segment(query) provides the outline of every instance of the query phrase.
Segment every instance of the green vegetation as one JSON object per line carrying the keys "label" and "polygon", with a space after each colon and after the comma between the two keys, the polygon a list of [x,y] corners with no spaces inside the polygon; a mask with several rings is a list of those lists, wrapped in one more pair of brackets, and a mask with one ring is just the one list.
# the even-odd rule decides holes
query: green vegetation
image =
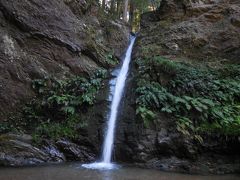
{"label": "green vegetation", "polygon": [[119,63],[118,62],[117,58],[113,55],[115,53],[111,52],[108,54],[107,54],[105,59],[106,59],[107,64],[112,65],[110,66],[115,66]]}
{"label": "green vegetation", "polygon": [[137,106],[137,114],[140,115],[145,123],[154,120],[154,117],[159,113],[164,113],[170,115],[175,118],[178,131],[179,131],[186,135],[191,136],[201,141],[199,134],[209,132],[214,132],[226,135],[240,135],[240,65],[224,65],[218,68],[214,68],[203,66],[194,66],[181,62],[177,62],[161,57],[155,57],[153,58],[140,59],[137,61],[139,69],[138,87],[136,91],[138,95],[136,102]]}
{"label": "green vegetation", "polygon": [[8,122],[0,122],[0,134],[3,134],[11,131],[15,131],[15,129],[13,125],[12,125]]}
{"label": "green vegetation", "polygon": [[78,134],[77,131],[88,124],[81,118],[81,114],[86,112],[88,107],[92,106],[94,104],[96,95],[102,86],[103,84],[103,80],[107,74],[105,70],[98,70],[92,77],[84,78],[79,76],[70,78],[65,80],[58,80],[54,78],[50,78],[34,80],[32,84],[32,87],[36,93],[36,97],[23,108],[23,114],[21,118],[12,118],[8,123],[1,127],[0,132],[4,132],[11,131],[13,127],[20,131],[26,131],[31,132],[33,136],[36,140],[42,137],[48,137],[52,139],[57,139],[63,137],[74,138]]}
{"label": "green vegetation", "polygon": [[61,122],[50,122],[52,121],[43,122],[39,123],[32,135],[35,141],[36,142],[37,142],[43,137],[48,137],[54,140],[56,140],[63,137],[71,138],[75,138],[79,136],[78,135],[79,129],[84,128],[87,124],[87,122],[84,122],[78,114],[76,114],[69,116],[65,121]]}

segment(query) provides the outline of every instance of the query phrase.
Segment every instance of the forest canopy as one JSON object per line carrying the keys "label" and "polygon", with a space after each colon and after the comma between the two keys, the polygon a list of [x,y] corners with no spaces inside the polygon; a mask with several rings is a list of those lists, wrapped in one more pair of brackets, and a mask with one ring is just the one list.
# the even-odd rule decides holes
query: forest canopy
{"label": "forest canopy", "polygon": [[122,19],[126,22],[127,22],[132,26],[132,30],[136,32],[139,28],[140,15],[145,12],[149,11],[153,11],[157,9],[157,7],[159,7],[161,0],[99,0],[99,2],[103,11],[109,14],[114,18],[117,18]]}

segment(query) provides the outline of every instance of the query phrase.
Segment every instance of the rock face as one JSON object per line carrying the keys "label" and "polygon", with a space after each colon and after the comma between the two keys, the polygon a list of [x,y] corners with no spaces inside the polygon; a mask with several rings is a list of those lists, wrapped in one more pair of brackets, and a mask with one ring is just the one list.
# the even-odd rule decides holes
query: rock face
{"label": "rock face", "polygon": [[110,66],[106,59],[106,54],[112,52],[115,56],[119,57],[126,47],[128,42],[128,27],[119,21],[111,21],[98,18],[98,10],[96,5],[89,1],[69,0],[54,0],[50,1],[38,0],[29,0],[25,1],[15,0],[0,0],[0,81],[0,121],[4,120],[10,112],[14,112],[23,103],[34,95],[30,87],[30,80],[52,76],[62,79],[71,75],[83,75],[90,74],[99,67],[109,68]]}
{"label": "rock face", "polygon": [[0,137],[0,145],[1,143],[0,152],[0,159],[1,165],[19,166],[36,164],[48,161],[48,157],[46,153],[45,153],[39,149],[34,147],[30,144],[29,143],[29,139],[28,141],[23,137],[14,135],[14,136],[9,135],[5,135]]}
{"label": "rock face", "polygon": [[163,0],[159,9],[154,13],[147,13],[142,15],[142,31],[140,35],[141,43],[139,46],[149,45],[149,53],[153,53],[156,55],[174,55],[186,57],[193,59],[197,59],[201,60],[214,58],[227,59],[234,61],[239,61],[240,53],[240,30],[239,26],[240,10],[239,1],[213,0]]}
{"label": "rock face", "polygon": [[161,114],[156,117],[157,125],[147,128],[140,122],[136,116],[136,97],[135,90],[137,86],[136,83],[139,77],[137,66],[134,59],[148,58],[156,56],[165,56],[171,58],[182,58],[194,61],[201,61],[215,59],[219,61],[235,61],[239,62],[240,52],[240,29],[237,22],[240,16],[240,1],[204,0],[187,1],[181,0],[162,0],[160,8],[155,12],[149,12],[142,15],[141,22],[141,30],[139,34],[135,45],[133,59],[127,84],[127,89],[122,102],[123,109],[119,116],[116,136],[117,140],[115,152],[115,156],[117,160],[122,161],[135,162],[141,166],[153,167],[158,169],[187,172],[196,173],[222,173],[239,172],[239,157],[240,143],[237,137],[233,140],[227,141],[218,137],[206,137],[206,142],[202,146],[183,136],[176,130],[174,121],[171,117]]}
{"label": "rock face", "polygon": [[[116,21],[106,18],[98,9],[98,4],[90,0],[53,0],[49,1],[41,0],[28,0],[24,1],[18,0],[0,0],[0,118],[0,122],[8,119],[10,113],[14,114],[29,100],[35,95],[31,87],[32,80],[37,79],[42,79],[48,77],[55,77],[59,79],[64,79],[74,75],[86,76],[92,74],[96,70],[100,68],[110,69],[114,66],[105,58],[110,54],[119,59],[127,46],[129,35],[129,27],[121,21]],[[46,162],[58,162],[76,160],[83,162],[89,162],[97,159],[102,141],[102,133],[105,114],[108,102],[106,99],[108,90],[106,81],[106,87],[99,95],[98,104],[91,109],[86,113],[84,118],[89,122],[89,128],[82,130],[79,134],[79,138],[74,141],[66,139],[61,139],[54,141],[45,139],[39,146],[32,142],[31,138],[27,141],[21,136],[15,135],[4,135],[0,137],[0,165],[18,166],[43,163]]]}
{"label": "rock face", "polygon": [[95,152],[90,149],[92,148],[87,148],[76,143],[71,142],[63,139],[56,142],[53,142],[45,140],[40,146],[33,145],[31,136],[25,135],[20,135],[6,134],[0,136],[0,166],[19,166],[32,165],[49,162],[60,162],[77,160],[81,162],[89,162],[95,160]]}

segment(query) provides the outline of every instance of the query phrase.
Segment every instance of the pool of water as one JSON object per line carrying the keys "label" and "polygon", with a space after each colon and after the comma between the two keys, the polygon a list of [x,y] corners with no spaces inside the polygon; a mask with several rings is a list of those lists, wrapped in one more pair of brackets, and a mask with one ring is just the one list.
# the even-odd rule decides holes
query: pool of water
{"label": "pool of water", "polygon": [[208,176],[192,175],[173,173],[164,172],[156,170],[148,169],[144,169],[133,167],[121,167],[117,169],[111,170],[96,170],[86,169],[81,166],[81,164],[65,164],[63,165],[53,165],[32,167],[16,168],[0,168],[0,180],[83,180],[87,179],[92,180],[203,180],[201,179],[208,180],[239,180],[240,176],[236,175],[220,175]]}

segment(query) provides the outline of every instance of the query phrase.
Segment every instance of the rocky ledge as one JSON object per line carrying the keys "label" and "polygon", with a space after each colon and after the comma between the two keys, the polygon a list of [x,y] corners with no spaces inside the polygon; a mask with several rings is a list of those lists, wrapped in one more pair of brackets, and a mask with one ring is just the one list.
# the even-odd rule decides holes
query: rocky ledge
{"label": "rocky ledge", "polygon": [[[32,136],[21,134],[23,135],[10,134],[0,135],[0,165],[7,166],[26,166],[39,164],[44,163],[52,163],[70,161],[89,162],[95,160],[96,156],[96,152],[93,147],[89,147],[81,145],[83,143],[74,143],[70,141],[65,139],[59,140],[54,142],[54,141],[45,140],[39,145],[33,144]],[[84,142],[84,139],[78,139],[78,141]]]}

